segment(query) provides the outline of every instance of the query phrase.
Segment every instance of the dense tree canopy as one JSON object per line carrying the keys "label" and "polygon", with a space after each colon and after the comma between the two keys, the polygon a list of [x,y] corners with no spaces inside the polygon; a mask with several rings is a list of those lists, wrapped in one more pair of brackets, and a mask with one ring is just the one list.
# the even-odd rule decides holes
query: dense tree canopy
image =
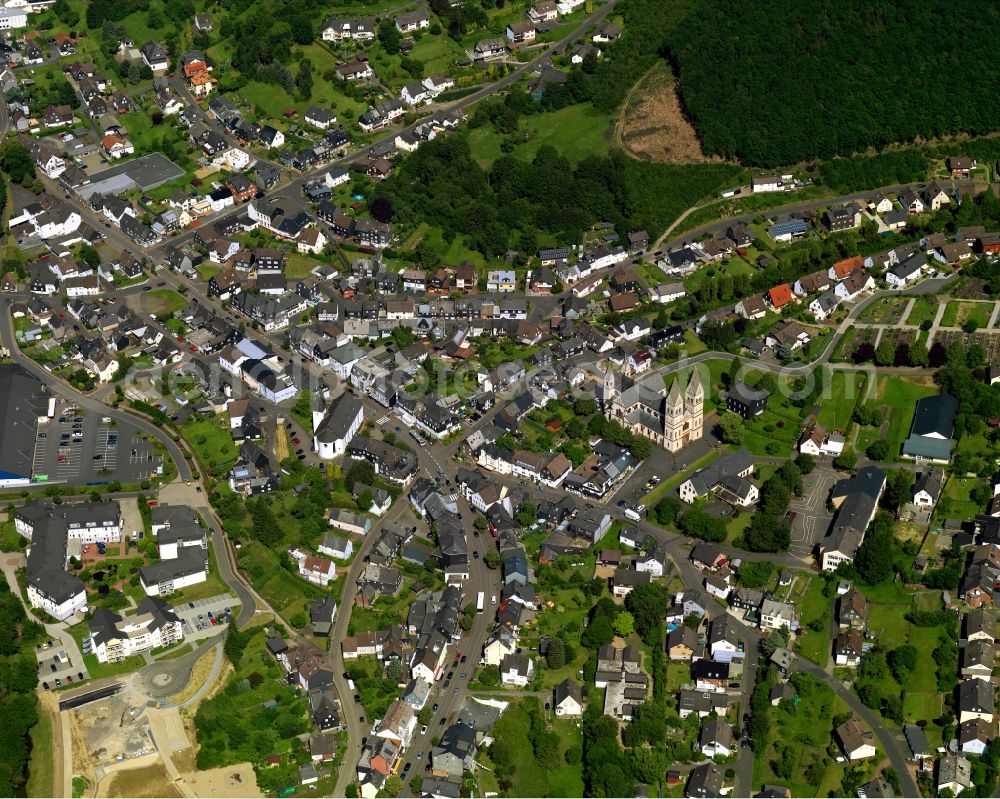
{"label": "dense tree canopy", "polygon": [[641,164],[621,154],[586,158],[574,166],[552,146],[541,146],[531,162],[503,155],[486,172],[472,156],[466,136],[461,134],[432,140],[402,162],[370,203],[385,206],[384,199],[389,198],[394,223],[413,224],[425,222],[440,228],[447,242],[460,235],[475,249],[490,257],[505,253],[509,247],[522,244],[525,236],[539,230],[553,235],[564,244],[578,241],[582,232],[598,221],[611,221],[621,235],[634,228],[660,229],[687,205],[711,193],[736,173],[727,165],[693,168],[675,165]]}
{"label": "dense tree canopy", "polygon": [[[945,16],[939,3],[925,1],[898,3],[881,0],[816,0],[806,3],[783,0],[761,3],[722,0],[701,5],[669,34],[668,50],[679,71],[679,84],[686,109],[696,125],[707,152],[762,166],[785,164],[854,153],[895,142],[967,133],[980,134],[995,130],[1000,111],[1000,96],[994,90],[1000,78],[993,53],[1000,9],[987,0],[948,5]],[[725,53],[725,58],[706,57],[706,53]]]}

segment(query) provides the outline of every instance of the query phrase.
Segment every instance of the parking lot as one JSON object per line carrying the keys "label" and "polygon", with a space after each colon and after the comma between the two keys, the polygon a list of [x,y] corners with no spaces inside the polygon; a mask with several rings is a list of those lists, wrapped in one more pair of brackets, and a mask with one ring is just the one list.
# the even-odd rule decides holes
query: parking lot
{"label": "parking lot", "polygon": [[811,555],[828,530],[832,516],[827,510],[827,501],[831,488],[838,478],[837,473],[828,466],[818,466],[813,472],[803,478],[803,496],[799,498],[793,497],[789,505],[789,511],[795,515],[791,525],[791,552],[801,557],[807,557]]}
{"label": "parking lot", "polygon": [[182,620],[185,640],[198,640],[210,637],[225,629],[228,619],[225,609],[229,608],[232,614],[238,613],[239,603],[237,598],[230,594],[224,594],[175,606],[173,610]]}
{"label": "parking lot", "polygon": [[163,455],[155,451],[151,441],[130,424],[114,422],[108,417],[82,410],[60,399],[53,417],[39,423],[36,436],[32,470],[34,480],[42,482],[49,481],[80,485],[92,485],[115,481],[133,483],[149,478],[163,469]]}
{"label": "parking lot", "polygon": [[74,665],[58,638],[36,646],[36,657],[38,661],[38,669],[39,681],[43,688],[55,688],[63,685],[74,684],[90,678],[82,663]]}

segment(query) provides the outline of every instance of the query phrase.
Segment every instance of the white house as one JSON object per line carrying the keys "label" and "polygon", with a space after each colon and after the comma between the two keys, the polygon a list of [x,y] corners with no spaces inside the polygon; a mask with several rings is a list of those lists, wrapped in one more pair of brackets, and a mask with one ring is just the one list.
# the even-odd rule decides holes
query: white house
{"label": "white house", "polygon": [[360,428],[364,419],[364,411],[362,403],[351,393],[346,391],[331,403],[330,407],[324,411],[321,406],[314,408],[312,414],[314,438],[314,449],[322,460],[329,460],[344,454],[347,446]]}
{"label": "white house", "polygon": [[310,582],[320,586],[325,587],[336,578],[336,568],[334,563],[326,559],[313,556],[307,556],[299,561],[299,574]]}
{"label": "white house", "polygon": [[506,655],[500,665],[501,675],[501,681],[504,686],[515,686],[523,688],[528,686],[534,675],[534,666],[531,658],[521,655]]}
{"label": "white house", "polygon": [[350,559],[353,553],[353,544],[349,538],[335,535],[331,533],[326,533],[318,547],[318,551],[322,554],[342,560],[346,560]]}

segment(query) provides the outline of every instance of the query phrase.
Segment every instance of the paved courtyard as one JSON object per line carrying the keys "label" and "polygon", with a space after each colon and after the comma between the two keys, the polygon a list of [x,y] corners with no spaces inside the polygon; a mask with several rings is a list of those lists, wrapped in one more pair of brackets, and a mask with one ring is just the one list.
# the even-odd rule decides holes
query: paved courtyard
{"label": "paved courtyard", "polygon": [[831,488],[839,477],[831,467],[826,465],[820,465],[811,473],[803,477],[803,497],[792,497],[789,507],[790,512],[795,514],[792,524],[790,553],[802,557],[808,557],[814,553],[816,545],[826,536],[832,516],[827,509],[827,501]]}

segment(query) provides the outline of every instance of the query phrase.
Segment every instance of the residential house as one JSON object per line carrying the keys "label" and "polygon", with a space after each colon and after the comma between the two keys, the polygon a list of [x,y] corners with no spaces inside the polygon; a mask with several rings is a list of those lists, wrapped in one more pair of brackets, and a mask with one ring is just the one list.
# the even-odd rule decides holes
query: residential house
{"label": "residential house", "polygon": [[876,756],[876,748],[873,734],[862,726],[858,720],[853,718],[838,726],[835,730],[835,736],[848,760],[853,761],[870,758]]}

